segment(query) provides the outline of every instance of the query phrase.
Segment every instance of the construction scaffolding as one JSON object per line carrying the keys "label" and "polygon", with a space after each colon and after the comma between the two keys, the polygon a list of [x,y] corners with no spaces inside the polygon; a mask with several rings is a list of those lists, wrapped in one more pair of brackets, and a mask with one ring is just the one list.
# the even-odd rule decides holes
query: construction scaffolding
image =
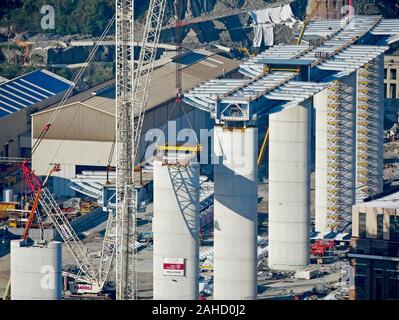
{"label": "construction scaffolding", "polygon": [[[319,160],[315,179],[321,183],[316,191],[317,210],[320,232],[340,231],[350,224],[352,207],[356,201],[356,190],[360,182],[368,184],[367,190],[375,190],[382,174],[382,160],[372,157],[382,154],[382,123],[381,107],[383,103],[381,98],[383,75],[375,71],[375,79],[361,80],[365,87],[359,86],[359,100],[368,104],[360,104],[357,100],[356,78],[358,70],[376,61],[382,61],[382,56],[389,48],[388,44],[393,43],[398,35],[397,20],[385,20],[380,16],[353,16],[353,11],[346,20],[312,21],[303,33],[304,39],[311,40],[317,37],[322,41],[305,46],[278,45],[270,48],[256,56],[243,62],[238,71],[248,78],[242,80],[232,79],[211,80],[184,94],[184,101],[197,108],[209,112],[211,116],[224,122],[232,121],[231,113],[238,120],[250,122],[254,125],[259,118],[283,111],[305,102],[329,86],[328,92],[318,98],[321,107],[315,110],[319,116],[320,146],[316,156]],[[363,161],[356,161],[356,150],[362,151],[357,157]],[[375,82],[373,89],[369,89],[371,82]],[[273,71],[266,74],[265,70]],[[356,173],[358,178],[356,186]]]}
{"label": "construction scaffolding", "polygon": [[378,59],[374,59],[371,63],[365,64],[362,68],[358,70],[357,107],[357,156],[356,189],[356,198],[360,201],[368,197],[382,192],[382,159],[381,155],[383,151],[381,148],[382,124],[382,105],[378,98],[380,89],[380,75]]}
{"label": "construction scaffolding", "polygon": [[351,141],[353,140],[354,112],[354,108],[347,100],[346,93],[350,93],[345,84],[339,81],[334,81],[328,89],[327,120],[327,226],[330,231],[337,231],[351,220],[351,208],[353,204],[353,186],[352,182],[353,162],[351,152],[352,148]]}

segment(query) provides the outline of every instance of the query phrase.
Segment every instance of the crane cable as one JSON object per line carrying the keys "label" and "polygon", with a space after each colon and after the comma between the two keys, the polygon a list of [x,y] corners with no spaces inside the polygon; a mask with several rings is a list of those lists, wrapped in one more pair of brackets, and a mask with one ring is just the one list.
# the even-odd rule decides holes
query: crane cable
{"label": "crane cable", "polygon": [[31,158],[35,152],[42,141],[59,115],[60,111],[70,97],[74,89],[84,73],[93,59],[101,43],[107,35],[109,31],[114,23],[116,19],[116,13],[110,21],[97,42],[92,49],[84,65],[80,69],[76,75],[74,79],[72,84],[71,84],[56,108],[55,111],[47,122],[40,134],[38,138],[32,147]]}

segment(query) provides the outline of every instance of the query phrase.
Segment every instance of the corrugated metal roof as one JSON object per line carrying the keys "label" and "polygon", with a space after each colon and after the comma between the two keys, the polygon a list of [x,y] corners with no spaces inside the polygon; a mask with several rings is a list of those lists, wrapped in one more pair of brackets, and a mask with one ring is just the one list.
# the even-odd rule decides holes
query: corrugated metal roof
{"label": "corrugated metal roof", "polygon": [[[182,78],[182,89],[185,91],[189,90],[200,84],[206,80],[219,78],[225,74],[238,69],[239,65],[238,61],[232,60],[216,54],[209,54],[205,55],[203,51],[199,51],[204,58],[188,66],[181,66]],[[171,62],[154,71],[149,94],[149,98],[146,110],[149,110],[175,98],[176,94],[176,73],[177,63]],[[89,98],[83,101],[83,103],[96,109],[111,114],[115,114],[115,89],[114,89]],[[39,113],[51,111],[53,109],[47,109]]]}
{"label": "corrugated metal roof", "polygon": [[0,118],[7,116],[13,113],[31,106],[54,96],[67,90],[73,83],[57,75],[45,70],[37,70],[12,80],[4,82],[0,84]]}
{"label": "corrugated metal roof", "polygon": [[9,80],[1,76],[0,77],[0,84],[7,81]]}
{"label": "corrugated metal roof", "polygon": [[[46,135],[47,140],[56,139],[79,140],[86,141],[113,141],[115,133],[115,122],[114,115],[106,112],[100,108],[89,106],[82,102],[76,102],[63,106],[61,115],[54,120],[53,127]],[[54,108],[46,112],[35,113],[34,121],[32,121],[32,134],[33,138],[38,138],[43,128],[51,117],[55,110]],[[89,123],[94,123],[97,125],[86,125]],[[93,112],[98,110],[102,112]]]}
{"label": "corrugated metal roof", "polygon": [[363,207],[387,208],[394,209],[399,209],[399,191],[394,193],[386,196],[372,201],[366,202],[357,203],[356,206]]}

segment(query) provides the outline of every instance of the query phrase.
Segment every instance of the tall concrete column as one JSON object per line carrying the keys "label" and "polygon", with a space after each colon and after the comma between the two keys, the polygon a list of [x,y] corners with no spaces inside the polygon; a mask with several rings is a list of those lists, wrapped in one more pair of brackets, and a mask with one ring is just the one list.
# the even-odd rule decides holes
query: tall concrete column
{"label": "tall concrete column", "polygon": [[[153,263],[153,300],[197,300],[199,292],[199,169],[199,163],[190,163],[186,165],[169,165],[161,161],[154,161],[154,206],[153,229],[154,236]],[[183,265],[183,271],[177,269]]]}
{"label": "tall concrete column", "polygon": [[310,205],[310,103],[289,108],[269,116],[270,126],[269,159],[269,258],[268,262],[269,268],[277,270],[297,270],[306,267],[309,263],[309,237]]}
{"label": "tall concrete column", "polygon": [[228,128],[216,126],[214,139],[215,155],[220,159],[214,168],[215,191],[214,198],[214,299],[219,300],[223,299],[230,300],[256,299],[257,295],[257,189],[258,182],[257,167],[258,141],[257,128]]}
{"label": "tall concrete column", "polygon": [[48,243],[37,243],[29,245],[22,240],[13,240],[11,243],[10,262],[11,272],[11,300],[62,300],[62,247],[60,242],[52,241]]}
{"label": "tall concrete column", "polygon": [[320,232],[324,232],[328,229],[327,218],[328,197],[327,178],[327,122],[328,96],[329,90],[325,89],[314,96],[314,103],[316,123],[315,150],[316,148],[315,163],[315,231]]}
{"label": "tall concrete column", "polygon": [[318,94],[314,98],[314,105],[316,113],[316,143],[315,196],[315,230],[319,232],[339,231],[343,227],[351,220],[352,207],[355,202],[355,171],[356,153],[355,149],[356,143],[355,125],[356,117],[356,74],[354,73],[333,84],[328,88]]}
{"label": "tall concrete column", "polygon": [[356,158],[356,198],[357,202],[361,202],[366,198],[377,194],[383,192],[383,170],[384,136],[383,129],[384,107],[384,61],[383,54],[370,63],[364,66],[357,71],[357,106],[356,129],[357,135]]}

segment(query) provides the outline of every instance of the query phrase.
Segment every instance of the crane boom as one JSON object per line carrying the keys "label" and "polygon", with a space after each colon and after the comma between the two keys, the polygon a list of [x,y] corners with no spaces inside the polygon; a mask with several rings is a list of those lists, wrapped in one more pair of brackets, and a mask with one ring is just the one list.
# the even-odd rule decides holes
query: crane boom
{"label": "crane boom", "polygon": [[99,271],[99,275],[100,289],[102,289],[109,278],[115,261],[116,232],[116,221],[115,210],[109,210],[109,214],[105,233],[103,243],[100,268]]}
{"label": "crane boom", "polygon": [[137,156],[144,116],[145,107],[148,101],[149,87],[151,81],[166,3],[166,0],[151,0],[148,11],[137,69],[134,71],[134,5],[133,0],[116,0],[116,84],[117,88],[116,103],[116,148],[117,152],[116,189],[116,294],[118,300],[131,300],[136,298],[137,286],[135,250],[136,234],[136,211],[134,181],[134,166]]}
{"label": "crane boom", "polygon": [[[88,254],[86,249],[77,234],[73,229],[69,221],[60,208],[54,198],[45,185],[52,172],[60,170],[58,165],[54,166],[50,171],[43,184],[30,168],[23,161],[22,166],[23,174],[30,190],[36,197],[47,217],[59,233],[65,244],[72,254],[84,275],[80,276],[81,280],[94,284],[98,286],[99,282],[98,274]],[[36,210],[37,200],[32,209],[32,213]],[[28,234],[29,228],[24,236]]]}
{"label": "crane boom", "polygon": [[87,251],[76,232],[73,229],[68,220],[47,188],[43,187],[41,192],[39,201],[48,218],[53,224],[63,240],[65,244],[73,255],[80,268],[85,274],[82,278],[95,284],[98,286],[99,284],[98,274],[88,255]]}
{"label": "crane boom", "polygon": [[137,70],[135,74],[134,91],[133,104],[134,102],[134,116],[138,120],[134,122],[134,160],[137,160],[137,156],[145,112],[145,108],[147,104],[149,95],[149,90],[152,78],[160,36],[164,14],[166,7],[166,0],[151,0],[146,21]]}
{"label": "crane boom", "polygon": [[133,171],[133,127],[132,123],[133,115],[133,91],[134,69],[134,5],[133,0],[116,0],[116,149],[117,153],[116,176],[116,231],[117,235],[116,240],[116,296],[118,300],[130,299],[134,296],[135,281],[134,270],[132,263],[135,235],[135,211]]}

